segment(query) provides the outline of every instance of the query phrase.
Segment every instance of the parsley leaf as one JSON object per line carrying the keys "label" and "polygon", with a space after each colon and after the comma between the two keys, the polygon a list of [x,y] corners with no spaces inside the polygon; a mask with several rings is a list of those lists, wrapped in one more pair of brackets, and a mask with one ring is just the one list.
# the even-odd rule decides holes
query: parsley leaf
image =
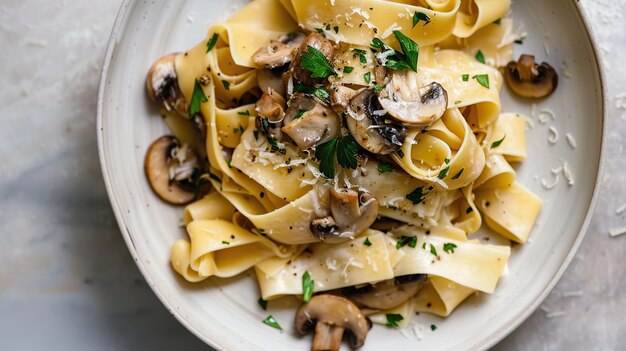
{"label": "parsley leaf", "polygon": [[482,74],[478,75],[475,75],[471,78],[473,78],[477,80],[479,84],[488,89],[490,88],[489,78],[488,74]]}
{"label": "parsley leaf", "polygon": [[371,240],[370,242],[369,237],[366,237],[366,238],[363,243],[364,245],[369,247],[370,246],[372,245]]}
{"label": "parsley leaf", "polygon": [[493,22],[493,23],[499,25],[501,25],[501,18],[498,19]]}
{"label": "parsley leaf", "polygon": [[326,89],[322,87],[314,87],[306,86],[301,84],[297,84],[293,87],[295,92],[300,92],[318,99],[325,103],[329,103],[330,95]]}
{"label": "parsley leaf", "polygon": [[405,56],[405,64],[412,70],[416,72],[417,70],[417,64],[419,52],[419,45],[412,40],[401,32],[397,30],[394,30],[393,33],[398,41]]}
{"label": "parsley leaf", "polygon": [[490,148],[493,149],[499,147],[504,140],[506,136],[506,134],[502,137],[503,138],[497,141],[495,141],[492,143]]}
{"label": "parsley leaf", "polygon": [[264,310],[268,309],[267,308],[267,306],[268,302],[261,297],[259,297],[258,301],[257,301],[260,307]]}
{"label": "parsley leaf", "polygon": [[474,211],[472,207],[471,206],[467,208],[465,212],[467,213],[465,214],[468,214]]}
{"label": "parsley leaf", "polygon": [[297,114],[294,117],[294,119],[296,119],[300,118],[307,112],[309,111],[304,109],[299,109]]}
{"label": "parsley leaf", "polygon": [[356,169],[357,165],[357,159],[358,145],[354,138],[350,135],[346,135],[338,139],[337,146],[337,160],[340,165],[345,168]]}
{"label": "parsley leaf", "polygon": [[431,244],[433,243],[429,244],[430,248],[430,253],[434,255],[434,256],[438,256],[437,252],[433,244]]}
{"label": "parsley leaf", "polygon": [[209,101],[205,94],[198,80],[196,78],[194,85],[194,89],[192,95],[191,101],[189,107],[189,117],[192,118],[196,116],[197,114],[201,112],[201,103]]}
{"label": "parsley leaf", "polygon": [[386,46],[385,45],[382,41],[381,39],[374,37],[371,42],[370,44],[371,48],[376,49],[381,49]]}
{"label": "parsley leaf", "polygon": [[383,85],[376,84],[374,88],[375,91],[378,92],[382,91],[384,87],[383,86]]}
{"label": "parsley leaf", "polygon": [[302,52],[301,59],[301,67],[306,70],[311,72],[311,78],[325,78],[332,75],[336,74],[332,66],[321,52],[309,44],[307,47],[307,52]]}
{"label": "parsley leaf", "polygon": [[417,188],[410,193],[406,195],[406,198],[411,201],[414,205],[423,202],[425,197],[428,193],[428,191],[424,191],[424,187],[422,186]]}
{"label": "parsley leaf", "polygon": [[314,280],[311,279],[309,271],[305,271],[302,278],[303,298],[303,300],[306,304],[311,298],[313,294],[314,284]]}
{"label": "parsley leaf", "polygon": [[271,150],[273,151],[277,151],[281,154],[286,154],[286,149],[274,139],[269,137],[266,138],[271,146]]}
{"label": "parsley leaf", "polygon": [[226,241],[222,241],[222,244],[225,245],[230,245],[230,242]]}
{"label": "parsley leaf", "polygon": [[403,235],[396,245],[396,249],[399,249],[407,245],[412,248],[415,248],[417,244],[417,237],[415,236],[405,236]]}
{"label": "parsley leaf", "polygon": [[386,326],[393,327],[399,327],[398,322],[402,321],[404,319],[402,315],[398,314],[386,314],[386,319],[387,321]]}
{"label": "parsley leaf", "polygon": [[412,19],[413,27],[414,28],[419,22],[421,20],[425,21],[424,25],[428,25],[426,24],[430,23],[430,17],[427,15],[421,12],[419,12],[415,11]]}
{"label": "parsley leaf", "polygon": [[343,73],[351,73],[354,69],[353,67],[349,66],[345,66],[343,69]]}
{"label": "parsley leaf", "polygon": [[441,170],[437,176],[440,179],[444,179],[446,177],[449,170],[449,165]]}
{"label": "parsley leaf", "polygon": [[207,43],[207,48],[206,53],[210,52],[216,44],[219,37],[217,33],[214,33],[210,40]]}
{"label": "parsley leaf", "polygon": [[523,40],[521,39],[517,39],[513,41],[515,42],[513,43],[521,45],[523,44]]}
{"label": "parsley leaf", "polygon": [[339,27],[338,26],[334,26],[333,29],[335,32],[336,33],[340,32],[339,31]]}
{"label": "parsley leaf", "polygon": [[250,116],[250,112],[247,110],[243,111],[239,111],[238,114],[239,115],[246,116]]}
{"label": "parsley leaf", "polygon": [[464,168],[461,169],[461,170],[454,175],[451,179],[451,180],[455,180],[459,178],[462,174],[464,170]]}
{"label": "parsley leaf", "polygon": [[361,63],[366,64],[367,62],[366,51],[361,49],[355,48],[353,48],[352,51],[359,55],[360,61]]}
{"label": "parsley leaf", "polygon": [[365,73],[363,77],[364,77],[364,80],[368,85],[371,81],[371,72],[366,72],[368,73]]}
{"label": "parsley leaf", "polygon": [[282,328],[276,320],[272,315],[267,316],[262,322],[267,325],[271,327],[275,328],[279,330],[282,330]]}
{"label": "parsley leaf", "polygon": [[393,170],[392,166],[388,164],[381,162],[379,162],[378,165],[378,170],[380,174],[382,174],[388,172],[392,172]]}
{"label": "parsley leaf", "polygon": [[476,60],[484,64],[485,64],[485,59],[484,55],[480,49],[479,49],[475,56]]}
{"label": "parsley leaf", "polygon": [[430,325],[431,331],[435,331],[437,328],[437,326],[433,324]]}
{"label": "parsley leaf", "polygon": [[466,82],[469,80],[469,74],[464,74],[462,75],[462,79],[465,83]]}
{"label": "parsley leaf", "polygon": [[316,157],[319,161],[319,170],[326,178],[330,179],[334,179],[335,170],[334,157],[338,142],[337,138],[333,138],[327,142],[322,144],[317,147],[315,154]]}
{"label": "parsley leaf", "polygon": [[225,80],[221,80],[222,83],[225,90],[230,90],[230,82],[229,82]]}
{"label": "parsley leaf", "polygon": [[454,249],[458,246],[453,243],[444,243],[443,248],[443,250],[447,253],[454,253]]}

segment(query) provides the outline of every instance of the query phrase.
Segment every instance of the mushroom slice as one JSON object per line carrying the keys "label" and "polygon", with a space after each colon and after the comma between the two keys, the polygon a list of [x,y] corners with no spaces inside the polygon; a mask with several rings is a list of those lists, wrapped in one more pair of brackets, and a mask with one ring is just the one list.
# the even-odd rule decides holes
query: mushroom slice
{"label": "mushroom slice", "polygon": [[404,127],[385,118],[386,112],[381,108],[378,105],[374,89],[364,89],[350,101],[346,123],[351,134],[360,146],[369,151],[375,154],[386,155],[397,150],[401,147],[406,135],[406,131]]}
{"label": "mushroom slice", "polygon": [[301,335],[307,334],[310,329],[315,325],[315,334],[311,350],[316,351],[328,350],[333,351],[339,350],[344,332],[349,331],[351,336],[350,345],[354,348],[361,347],[364,343],[371,324],[359,308],[347,299],[339,296],[327,294],[313,296],[310,301],[302,305],[298,310],[296,315],[295,324],[297,332]]}
{"label": "mushroom slice", "polygon": [[287,65],[293,60],[295,49],[305,40],[305,34],[300,32],[293,32],[281,36],[276,40],[271,40],[268,46],[260,48],[253,54],[252,59],[254,63],[261,67],[271,69]]}
{"label": "mushroom slice", "polygon": [[334,109],[340,110],[338,109],[345,110],[349,106],[350,100],[358,93],[354,89],[341,85],[340,85],[332,89],[331,100],[332,105]]}
{"label": "mushroom slice", "polygon": [[308,35],[298,48],[296,52],[293,60],[290,65],[289,70],[292,73],[293,83],[296,84],[300,83],[306,85],[313,86],[317,83],[323,82],[324,78],[311,78],[311,73],[301,67],[301,57],[303,52],[308,52],[308,46],[311,46],[320,51],[326,58],[329,62],[333,62],[333,59],[335,50],[332,43],[321,35],[315,32]]}
{"label": "mushroom slice", "polygon": [[426,274],[415,274],[411,275],[402,276],[357,288],[358,287],[349,287],[342,289],[342,293],[351,299],[362,305],[370,308],[383,310],[393,308],[403,303],[418,293],[424,286],[426,282]]}
{"label": "mushroom slice", "polygon": [[265,92],[269,89],[273,90],[281,96],[285,96],[285,87],[282,80],[281,74],[278,74],[268,69],[257,69],[256,72],[257,82],[261,91]]}
{"label": "mushroom slice", "polygon": [[447,108],[447,92],[439,83],[433,82],[423,87],[419,87],[418,77],[417,73],[407,70],[402,71],[395,71],[392,76],[391,80],[379,94],[379,101],[382,108],[386,110],[390,116],[408,126],[423,126],[430,125],[442,116]]}
{"label": "mushroom slice", "polygon": [[312,109],[307,110],[298,108],[294,103],[289,108],[289,112],[290,118],[293,114],[292,120],[283,127],[282,131],[290,137],[298,146],[301,150],[305,150],[323,143],[338,135],[340,131],[340,127],[339,116],[330,108],[312,100],[315,104]]}
{"label": "mushroom slice", "polygon": [[519,96],[527,98],[542,98],[548,96],[554,92],[558,85],[558,75],[556,71],[552,66],[545,62],[540,64],[535,63],[535,59],[533,55],[521,55],[517,62],[513,61],[509,62],[504,69],[504,77],[508,86],[513,92]]}
{"label": "mushroom slice", "polygon": [[195,197],[195,182],[194,178],[199,168],[198,163],[198,159],[192,149],[185,144],[181,146],[179,140],[172,136],[163,136],[152,143],[149,148],[146,154],[144,163],[146,176],[152,189],[161,199],[172,204],[181,205],[191,202]]}
{"label": "mushroom slice", "polygon": [[261,98],[256,102],[256,110],[258,115],[255,121],[257,129],[263,132],[267,136],[276,140],[281,140],[282,134],[280,128],[285,115],[285,102],[281,95],[269,88],[268,92],[264,92]]}
{"label": "mushroom slice", "polygon": [[178,82],[178,78],[175,66],[175,59],[177,54],[169,54],[161,58],[154,63],[149,70],[146,79],[146,91],[151,100],[156,102],[160,102],[167,111],[176,111],[185,117],[187,114],[187,103],[180,89]]}

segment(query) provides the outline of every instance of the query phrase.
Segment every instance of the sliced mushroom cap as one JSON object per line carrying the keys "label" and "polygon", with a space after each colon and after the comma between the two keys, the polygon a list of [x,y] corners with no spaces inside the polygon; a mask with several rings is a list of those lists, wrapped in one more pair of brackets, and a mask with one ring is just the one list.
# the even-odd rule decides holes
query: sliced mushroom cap
{"label": "sliced mushroom cap", "polygon": [[357,288],[358,287],[350,287],[342,289],[342,293],[351,299],[364,306],[371,308],[384,310],[398,306],[417,294],[424,286],[426,282],[426,274],[415,274],[413,275],[402,276]]}
{"label": "sliced mushroom cap", "polygon": [[295,324],[297,332],[301,335],[306,335],[311,328],[315,325],[315,334],[311,349],[312,351],[339,350],[344,332],[349,331],[351,336],[350,345],[354,348],[361,347],[364,343],[368,332],[370,328],[370,323],[360,309],[347,299],[339,296],[327,294],[313,296],[310,301],[299,308],[296,315]]}
{"label": "sliced mushroom cap", "polygon": [[282,96],[286,96],[285,91],[285,87],[283,83],[281,73],[276,73],[271,70],[267,69],[257,69],[256,72],[257,78],[257,82],[261,91],[265,92],[271,89],[277,93]]}
{"label": "sliced mushroom cap", "polygon": [[296,143],[301,150],[305,150],[323,143],[337,136],[340,131],[340,121],[338,116],[332,108],[323,105],[310,98],[315,105],[310,110],[301,109],[297,109],[299,104],[291,104],[288,109],[288,113],[292,120],[288,124],[285,120],[285,125],[281,130],[286,134]]}
{"label": "sliced mushroom cap", "polygon": [[280,129],[282,125],[282,122],[285,116],[285,100],[277,93],[271,89],[267,92],[264,92],[261,98],[256,102],[256,110],[258,114],[255,122],[257,129],[264,133],[267,136],[275,140],[282,140],[282,133]]}
{"label": "sliced mushroom cap", "polygon": [[306,85],[313,86],[317,83],[323,82],[324,78],[311,78],[311,73],[301,67],[301,57],[303,52],[308,52],[308,46],[311,46],[320,51],[326,58],[329,62],[333,62],[333,58],[335,50],[331,42],[318,33],[314,32],[308,35],[298,48],[296,52],[293,60],[290,65],[289,70],[291,72],[294,84],[298,84],[298,83]]}
{"label": "sliced mushroom cap", "polygon": [[167,111],[175,111],[185,116],[187,115],[187,103],[180,89],[178,82],[178,78],[175,66],[175,59],[177,54],[169,54],[161,58],[154,63],[149,70],[146,79],[146,91],[151,100],[161,103]]}
{"label": "sliced mushroom cap", "polygon": [[146,154],[145,161],[145,172],[151,187],[156,194],[163,200],[172,204],[181,205],[191,202],[195,197],[195,177],[199,168],[198,159],[192,149],[185,145],[181,146],[179,140],[172,136],[163,136],[151,144]]}
{"label": "sliced mushroom cap", "polygon": [[409,70],[395,71],[392,76],[391,80],[379,94],[379,101],[382,108],[386,110],[390,116],[408,126],[423,126],[431,124],[442,116],[447,108],[447,92],[439,83],[433,82],[423,87],[419,87],[418,74]]}
{"label": "sliced mushroom cap", "polygon": [[288,64],[293,60],[295,51],[305,38],[305,34],[300,32],[294,32],[283,35],[276,40],[272,40],[266,47],[262,47],[253,54],[252,59],[259,67],[270,69],[284,66]]}
{"label": "sliced mushroom cap", "polygon": [[548,96],[554,92],[558,85],[558,75],[556,71],[552,66],[545,62],[540,64],[535,63],[535,59],[533,55],[521,55],[517,62],[513,61],[509,62],[504,69],[504,78],[509,88],[516,94],[522,97],[531,98],[542,98]]}
{"label": "sliced mushroom cap", "polygon": [[406,131],[404,127],[385,118],[386,112],[381,108],[378,105],[374,89],[364,89],[350,101],[346,124],[351,134],[359,145],[368,151],[376,154],[385,155],[393,152],[401,147],[406,135]]}

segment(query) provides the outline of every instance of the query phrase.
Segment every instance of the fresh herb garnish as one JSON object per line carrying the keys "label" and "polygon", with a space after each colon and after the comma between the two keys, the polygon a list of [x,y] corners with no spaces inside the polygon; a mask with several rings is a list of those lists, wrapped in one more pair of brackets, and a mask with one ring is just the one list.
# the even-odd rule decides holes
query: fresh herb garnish
{"label": "fresh herb garnish", "polygon": [[210,40],[207,43],[207,48],[206,53],[210,52],[213,48],[217,42],[218,38],[219,37],[217,33],[214,33]]}
{"label": "fresh herb garnish", "polygon": [[225,80],[221,80],[222,83],[225,90],[230,90],[230,82],[229,82]]}
{"label": "fresh herb garnish", "polygon": [[485,59],[484,55],[480,49],[479,49],[475,56],[476,60],[484,64],[485,64]]}
{"label": "fresh herb garnish", "polygon": [[417,244],[417,237],[415,236],[401,236],[400,240],[398,241],[396,245],[396,249],[399,249],[407,245],[412,248],[415,248]]}
{"label": "fresh herb garnish", "polygon": [[417,72],[417,64],[419,52],[419,46],[415,42],[398,30],[394,30],[393,33],[399,43],[404,54],[404,63],[413,71]]}
{"label": "fresh herb garnish", "polygon": [[364,77],[364,80],[368,85],[371,81],[371,72],[366,72],[368,73],[365,73],[363,77]]}
{"label": "fresh herb garnish", "polygon": [[493,23],[499,25],[501,25],[501,18],[498,19],[493,22]]}
{"label": "fresh herb garnish", "polygon": [[423,202],[425,197],[428,193],[429,192],[424,190],[424,186],[422,186],[417,188],[410,193],[406,195],[406,198],[411,201],[414,205]]}
{"label": "fresh herb garnish", "polygon": [[430,325],[431,331],[435,331],[437,328],[437,326],[433,324]]}
{"label": "fresh herb garnish", "polygon": [[467,213],[465,214],[468,214],[474,211],[472,207],[471,206],[467,208],[465,212]]}
{"label": "fresh herb garnish", "polygon": [[328,30],[330,30],[330,24],[326,24],[326,25],[325,29]]}
{"label": "fresh herb garnish", "polygon": [[444,243],[443,248],[443,250],[447,253],[454,253],[455,248],[458,246],[453,243]]}
{"label": "fresh herb garnish", "polygon": [[355,48],[353,48],[352,51],[356,53],[359,57],[361,63],[366,64],[367,62],[366,51],[361,49]]}
{"label": "fresh herb garnish", "polygon": [[302,52],[301,59],[301,67],[306,70],[311,72],[311,78],[325,78],[332,75],[336,74],[332,66],[328,61],[326,57],[318,50],[309,44],[307,47],[307,52]]}
{"label": "fresh herb garnish", "polygon": [[402,315],[398,314],[386,314],[386,319],[387,321],[386,326],[393,327],[399,327],[398,322],[402,321],[404,319]]}
{"label": "fresh herb garnish", "polygon": [[456,102],[455,100],[455,105],[461,104],[463,102],[461,100],[457,100]]}
{"label": "fresh herb garnish", "polygon": [[230,245],[230,242],[226,241],[222,241],[222,244],[225,245]]}
{"label": "fresh herb garnish", "polygon": [[338,34],[339,31],[339,27],[338,26],[334,26],[333,29],[335,32],[336,33]]}
{"label": "fresh herb garnish", "polygon": [[192,94],[191,101],[189,107],[189,118],[194,118],[197,114],[201,112],[201,103],[209,101],[203,90],[198,80],[196,78],[194,85],[194,89]]}
{"label": "fresh herb garnish", "polygon": [[475,75],[471,78],[473,78],[477,80],[479,84],[488,89],[490,88],[489,78],[488,74],[482,74],[478,75]]}
{"label": "fresh herb garnish", "polygon": [[469,80],[469,74],[464,74],[462,75],[462,79],[465,83],[466,82]]}
{"label": "fresh herb garnish", "polygon": [[495,141],[492,143],[490,148],[493,149],[499,147],[504,140],[506,136],[506,134],[502,137],[503,138],[497,141]]}
{"label": "fresh herb garnish", "polygon": [[314,280],[312,280],[309,272],[305,271],[302,278],[303,300],[306,304],[311,298],[313,294],[314,286]]}
{"label": "fresh herb garnish", "polygon": [[294,119],[296,119],[300,118],[307,112],[309,111],[307,110],[301,109],[300,108],[298,112],[294,117]]}
{"label": "fresh herb garnish", "polygon": [[430,249],[430,253],[434,255],[434,256],[438,256],[435,246],[431,243],[430,245],[429,243]]}
{"label": "fresh herb garnish", "polygon": [[521,45],[523,44],[523,40],[521,39],[517,39],[513,41],[515,42],[513,43]]}
{"label": "fresh herb garnish", "polygon": [[441,170],[437,176],[440,179],[444,179],[446,177],[449,170],[449,165]]}
{"label": "fresh herb garnish", "polygon": [[317,98],[322,101],[326,103],[327,103],[331,102],[329,101],[330,95],[327,90],[322,87],[314,87],[306,86],[301,84],[297,84],[293,87],[295,92],[300,92],[313,97]]}
{"label": "fresh herb garnish", "polygon": [[336,137],[316,147],[315,157],[319,160],[319,170],[326,178],[330,179],[334,178],[335,170],[334,157],[336,150],[338,141]]}
{"label": "fresh herb garnish", "polygon": [[275,328],[279,330],[282,330],[282,328],[272,315],[267,316],[262,322],[267,325],[271,327]]}
{"label": "fresh herb garnish", "polygon": [[261,297],[259,297],[258,301],[257,301],[260,307],[264,310],[266,310],[267,309],[268,301],[265,300]]}
{"label": "fresh herb garnish", "polygon": [[338,139],[337,148],[337,161],[342,167],[352,169],[356,169],[357,165],[357,161],[358,145],[355,139],[351,135],[347,135]]}
{"label": "fresh herb garnish", "polygon": [[383,85],[376,84],[374,88],[375,91],[378,92],[382,91],[384,87],[383,86]]}
{"label": "fresh herb garnish", "polygon": [[370,45],[371,48],[376,49],[381,49],[386,46],[385,45],[382,41],[381,39],[374,37],[371,42]]}
{"label": "fresh herb garnish", "polygon": [[449,158],[445,158],[444,161],[445,164],[449,164],[450,160]]}
{"label": "fresh herb garnish", "polygon": [[286,154],[286,149],[274,139],[269,137],[266,138],[271,146],[271,150],[275,152],[279,152],[281,154]]}
{"label": "fresh herb garnish", "polygon": [[239,115],[246,116],[250,116],[250,112],[247,110],[243,111],[239,111],[238,114]]}
{"label": "fresh herb garnish", "polygon": [[383,174],[384,173],[393,171],[393,170],[392,166],[386,163],[380,162],[378,164],[378,169],[379,173]]}
{"label": "fresh herb garnish", "polygon": [[455,174],[451,179],[451,180],[455,180],[459,178],[462,174],[464,170],[464,168],[463,168]]}
{"label": "fresh herb garnish", "polygon": [[430,17],[427,15],[421,12],[419,12],[415,11],[412,19],[413,27],[414,28],[419,22],[421,20],[425,21],[424,26],[430,23]]}
{"label": "fresh herb garnish", "polygon": [[264,234],[265,233],[265,229],[261,228],[258,228],[258,230],[260,234]]}
{"label": "fresh herb garnish", "polygon": [[363,243],[364,245],[369,247],[370,246],[372,245],[371,240],[370,242],[369,237],[366,237],[366,238]]}
{"label": "fresh herb garnish", "polygon": [[349,66],[345,66],[343,69],[343,73],[351,73],[354,69],[353,67]]}

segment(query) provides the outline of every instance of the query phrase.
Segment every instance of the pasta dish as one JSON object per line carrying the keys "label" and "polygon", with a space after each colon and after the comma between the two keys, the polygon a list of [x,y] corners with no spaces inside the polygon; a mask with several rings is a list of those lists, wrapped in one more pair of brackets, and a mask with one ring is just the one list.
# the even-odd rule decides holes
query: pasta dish
{"label": "pasta dish", "polygon": [[[253,270],[260,290],[259,308],[266,309],[268,301],[294,295],[303,302],[295,314],[295,330],[303,335],[314,330],[312,350],[338,350],[345,333],[354,347],[362,346],[373,322],[392,328],[405,326],[416,312],[447,316],[473,293],[493,293],[505,273],[512,245],[526,243],[543,201],[518,182],[512,164],[526,160],[525,115],[501,108],[500,93],[504,86],[525,99],[547,98],[557,87],[557,72],[547,63],[536,63],[533,55],[523,55],[513,61],[513,48],[524,37],[508,14],[510,0],[255,0],[224,22],[211,25],[206,39],[187,51],[164,56],[150,67],[145,85],[150,98],[159,104],[171,133],[156,140],[146,152],[145,169],[149,183],[157,195],[171,204],[184,205],[183,218],[187,236],[173,242],[170,258],[173,269],[191,283],[214,277],[230,277]],[[475,235],[483,223],[505,240],[490,241]],[[262,322],[277,329],[293,321],[278,320],[270,315]]]}

